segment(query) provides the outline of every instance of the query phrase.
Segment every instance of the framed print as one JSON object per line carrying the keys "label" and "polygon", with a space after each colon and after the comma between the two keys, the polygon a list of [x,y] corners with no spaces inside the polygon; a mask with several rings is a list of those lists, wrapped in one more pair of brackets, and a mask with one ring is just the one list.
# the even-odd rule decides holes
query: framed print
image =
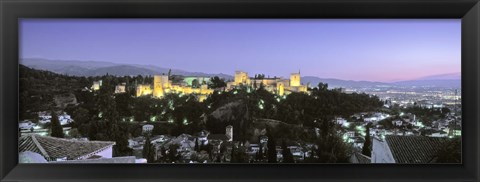
{"label": "framed print", "polygon": [[167,1],[2,1],[1,122],[1,179],[7,181],[93,181],[102,180],[123,181],[173,180],[188,181],[207,180],[238,181],[273,180],[306,181],[474,181],[478,180],[479,62],[479,1],[315,1],[240,1],[175,2]]}

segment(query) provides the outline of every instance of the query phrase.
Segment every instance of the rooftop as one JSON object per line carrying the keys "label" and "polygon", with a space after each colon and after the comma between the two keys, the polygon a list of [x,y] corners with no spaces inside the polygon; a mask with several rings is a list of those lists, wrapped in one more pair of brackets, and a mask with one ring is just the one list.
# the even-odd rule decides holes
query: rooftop
{"label": "rooftop", "polygon": [[49,161],[55,160],[58,158],[62,158],[67,157],[67,160],[74,160],[86,155],[102,150],[115,144],[115,142],[101,141],[82,141],[59,138],[29,134],[20,137],[19,142],[19,152],[23,152],[30,151],[41,154],[44,157]]}
{"label": "rooftop", "polygon": [[209,136],[208,134],[208,139],[211,140],[218,140],[227,141],[229,139],[228,136],[227,136],[224,134],[210,134]]}
{"label": "rooftop", "polygon": [[371,158],[362,154],[358,152],[356,152],[352,155],[356,155],[355,156],[358,161],[358,163],[363,164],[371,163]]}
{"label": "rooftop", "polygon": [[444,138],[433,137],[417,136],[399,136],[387,135],[385,139],[392,153],[394,160],[398,163],[430,163],[434,161],[435,155],[445,140]]}

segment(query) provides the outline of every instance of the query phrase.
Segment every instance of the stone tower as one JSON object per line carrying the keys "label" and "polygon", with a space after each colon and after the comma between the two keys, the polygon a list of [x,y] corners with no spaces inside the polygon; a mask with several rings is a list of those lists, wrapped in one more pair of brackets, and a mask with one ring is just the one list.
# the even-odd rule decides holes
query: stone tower
{"label": "stone tower", "polygon": [[169,88],[169,80],[167,75],[154,75],[154,87],[153,96],[156,97],[160,98],[164,96],[165,92],[164,93],[164,89]]}
{"label": "stone tower", "polygon": [[297,87],[301,85],[300,74],[301,73],[292,73],[290,76],[290,86],[293,87]]}

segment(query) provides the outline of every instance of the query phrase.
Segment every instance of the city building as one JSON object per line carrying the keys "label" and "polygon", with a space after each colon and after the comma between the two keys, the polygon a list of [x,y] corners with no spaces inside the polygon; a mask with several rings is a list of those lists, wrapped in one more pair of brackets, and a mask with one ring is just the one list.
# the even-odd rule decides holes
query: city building
{"label": "city building", "polygon": [[126,83],[122,83],[120,84],[115,87],[115,91],[114,93],[116,94],[121,93],[125,93],[126,91]]}
{"label": "city building", "polygon": [[148,133],[152,132],[152,131],[154,127],[154,125],[148,124],[144,125],[142,127],[142,133]]}
{"label": "city building", "polygon": [[91,89],[95,91],[99,90],[102,85],[102,80],[98,80],[100,81],[94,81],[92,86]]}

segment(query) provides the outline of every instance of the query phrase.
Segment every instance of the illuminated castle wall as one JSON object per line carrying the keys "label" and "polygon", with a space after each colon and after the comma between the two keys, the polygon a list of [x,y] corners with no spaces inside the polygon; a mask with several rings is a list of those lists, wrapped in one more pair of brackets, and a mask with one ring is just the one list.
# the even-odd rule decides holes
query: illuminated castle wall
{"label": "illuminated castle wall", "polygon": [[[300,73],[293,73],[290,75],[290,79],[274,78],[264,78],[260,79],[256,78],[249,78],[248,73],[241,71],[235,71],[234,82],[228,82],[226,89],[230,90],[238,86],[248,86],[252,88],[259,88],[261,85],[268,91],[281,96],[295,92],[307,92],[307,86],[301,84],[301,78]],[[153,88],[148,84],[137,85],[137,97],[148,95],[152,95],[157,98],[162,98],[167,93],[190,94],[195,94],[199,101],[204,101],[208,96],[214,92],[214,89],[209,89],[207,85],[201,83],[207,83],[205,82],[198,82],[201,84],[199,88],[194,88],[191,83],[176,84],[172,84],[172,82],[167,75],[154,75]],[[186,77],[192,80],[194,80],[189,77]],[[208,80],[204,78],[203,80]]]}
{"label": "illuminated castle wall", "polygon": [[227,89],[230,90],[240,85],[246,85],[251,87],[258,88],[262,85],[266,90],[271,92],[282,96],[294,92],[307,92],[307,86],[301,84],[301,77],[300,73],[293,73],[290,75],[290,79],[274,78],[264,78],[260,79],[256,78],[249,78],[248,73],[241,71],[235,71],[235,77],[234,82],[227,82]]}
{"label": "illuminated castle wall", "polygon": [[236,71],[235,74],[234,81],[235,85],[241,85],[239,84],[248,85],[250,84],[250,78],[248,77],[248,73],[246,72],[240,71]]}
{"label": "illuminated castle wall", "polygon": [[214,90],[213,89],[209,89],[207,85],[201,85],[200,88],[194,88],[190,86],[184,85],[180,85],[172,84],[167,75],[154,75],[153,90],[151,89],[151,85],[137,85],[137,92],[136,96],[139,97],[141,96],[152,95],[157,98],[162,98],[167,93],[176,93],[191,94],[195,94],[199,101],[204,101],[208,95],[212,94]]}
{"label": "illuminated castle wall", "polygon": [[152,92],[151,85],[149,84],[141,84],[139,85],[138,85],[136,89],[136,93],[137,97],[145,95],[149,95],[153,93]]}

